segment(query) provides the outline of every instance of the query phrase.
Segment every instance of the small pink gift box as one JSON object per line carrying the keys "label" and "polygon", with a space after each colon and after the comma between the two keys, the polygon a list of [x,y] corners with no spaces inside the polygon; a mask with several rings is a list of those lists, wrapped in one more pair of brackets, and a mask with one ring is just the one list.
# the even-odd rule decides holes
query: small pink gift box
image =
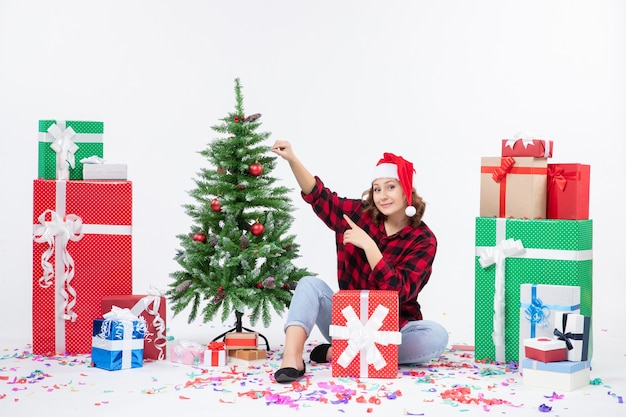
{"label": "small pink gift box", "polygon": [[182,340],[174,344],[170,348],[170,357],[172,362],[190,365],[199,365],[204,363],[204,355],[206,347],[192,341]]}
{"label": "small pink gift box", "polygon": [[544,337],[537,337],[539,338],[524,339],[525,354],[526,358],[540,361],[545,363],[550,362],[555,362],[567,360],[567,350],[565,342],[561,340]]}

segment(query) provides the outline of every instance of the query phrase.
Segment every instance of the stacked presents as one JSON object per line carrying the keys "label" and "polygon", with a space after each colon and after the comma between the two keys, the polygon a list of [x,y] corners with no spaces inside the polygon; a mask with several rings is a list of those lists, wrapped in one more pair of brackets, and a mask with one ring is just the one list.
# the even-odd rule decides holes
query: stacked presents
{"label": "stacked presents", "polygon": [[589,218],[590,166],[578,163],[547,163],[552,156],[553,141],[535,138],[518,137],[502,140],[500,157],[482,157],[481,162],[480,215],[476,218],[475,287],[475,353],[477,361],[520,362],[525,384],[572,390],[589,383],[589,362],[591,355],[592,275],[592,222]]}
{"label": "stacked presents", "polygon": [[[103,121],[39,120],[38,178],[34,180],[33,197],[33,264],[32,319],[33,353],[45,355],[68,354],[91,354],[92,364],[98,368],[113,370],[142,367],[145,360],[164,360],[167,355],[166,320],[166,300],[162,292],[151,288],[147,294],[132,294],[132,183],[128,181],[126,164],[104,163]],[[202,346],[192,342],[180,341],[171,346],[172,361],[213,366],[226,364],[226,354],[243,359],[265,359],[267,351],[257,349],[257,333],[232,333],[222,342],[213,342]]]}
{"label": "stacked presents", "polygon": [[207,345],[200,344],[194,341],[184,340],[177,341],[170,346],[170,357],[172,362],[190,365],[203,366],[225,366],[228,362],[228,357],[240,359],[248,361],[260,359],[266,359],[267,351],[262,349],[258,349],[258,338],[259,334],[255,332],[234,331],[225,333],[223,341],[214,340]]}
{"label": "stacked presents", "polygon": [[[142,361],[137,359],[137,354],[143,356],[144,342],[164,340],[164,297],[140,296],[143,304],[124,314],[113,311],[112,306],[103,302],[108,296],[133,299],[132,290],[132,183],[126,179],[126,165],[104,163],[103,123],[95,121],[79,121],[39,120],[38,178],[33,181],[33,265],[32,312],[33,353],[46,355],[65,354],[89,354],[98,358],[96,365],[111,369],[140,366]],[[122,345],[128,348],[123,352],[118,349]],[[129,313],[134,314],[134,320],[130,319]],[[127,306],[119,303],[120,309]]]}

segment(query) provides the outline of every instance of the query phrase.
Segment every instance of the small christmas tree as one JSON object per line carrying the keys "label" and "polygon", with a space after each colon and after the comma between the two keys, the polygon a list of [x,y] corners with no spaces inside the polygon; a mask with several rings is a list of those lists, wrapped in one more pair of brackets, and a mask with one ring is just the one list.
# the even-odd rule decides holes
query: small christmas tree
{"label": "small christmas tree", "polygon": [[246,309],[250,314],[250,323],[255,326],[260,317],[266,328],[270,323],[272,309],[280,316],[291,301],[293,289],[301,277],[313,274],[305,269],[294,266],[292,261],[299,256],[295,236],[288,233],[293,221],[291,199],[287,196],[292,190],[276,184],[276,179],[270,175],[275,166],[276,158],[262,142],[269,138],[269,132],[258,133],[260,114],[245,115],[240,81],[235,79],[236,110],[211,129],[221,135],[199,153],[208,159],[214,168],[202,168],[195,180],[196,187],[189,192],[196,203],[182,206],[193,221],[190,234],[177,235],[182,247],[174,258],[183,269],[170,274],[173,280],[167,292],[175,316],[190,305],[189,323],[200,315],[204,322],[211,321],[221,307],[221,319],[224,323],[232,312],[237,316],[237,331],[241,331],[241,318]]}

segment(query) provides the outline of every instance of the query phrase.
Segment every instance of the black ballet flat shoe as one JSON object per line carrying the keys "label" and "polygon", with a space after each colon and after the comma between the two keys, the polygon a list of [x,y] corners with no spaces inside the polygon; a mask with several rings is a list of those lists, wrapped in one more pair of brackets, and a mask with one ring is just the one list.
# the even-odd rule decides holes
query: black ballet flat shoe
{"label": "black ballet flat shoe", "polygon": [[281,368],[276,371],[274,375],[275,381],[281,383],[288,383],[296,381],[302,377],[303,377],[306,372],[306,366],[303,360],[303,369],[301,370],[291,367]]}
{"label": "black ballet flat shoe", "polygon": [[313,348],[313,349],[310,354],[310,360],[317,363],[328,363],[327,355],[328,351],[331,346],[331,344],[321,344]]}

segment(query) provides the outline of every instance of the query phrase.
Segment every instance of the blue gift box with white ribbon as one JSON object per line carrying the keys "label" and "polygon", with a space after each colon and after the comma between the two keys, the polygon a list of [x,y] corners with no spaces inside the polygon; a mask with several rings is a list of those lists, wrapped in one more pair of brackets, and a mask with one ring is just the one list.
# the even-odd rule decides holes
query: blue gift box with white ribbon
{"label": "blue gift box with white ribbon", "polygon": [[146,329],[146,324],[144,320],[135,318],[133,319],[128,318],[112,317],[105,315],[105,318],[94,319],[92,339],[92,351],[91,362],[94,367],[110,370],[119,370],[133,368],[138,368],[143,366],[143,360],[144,340]]}

